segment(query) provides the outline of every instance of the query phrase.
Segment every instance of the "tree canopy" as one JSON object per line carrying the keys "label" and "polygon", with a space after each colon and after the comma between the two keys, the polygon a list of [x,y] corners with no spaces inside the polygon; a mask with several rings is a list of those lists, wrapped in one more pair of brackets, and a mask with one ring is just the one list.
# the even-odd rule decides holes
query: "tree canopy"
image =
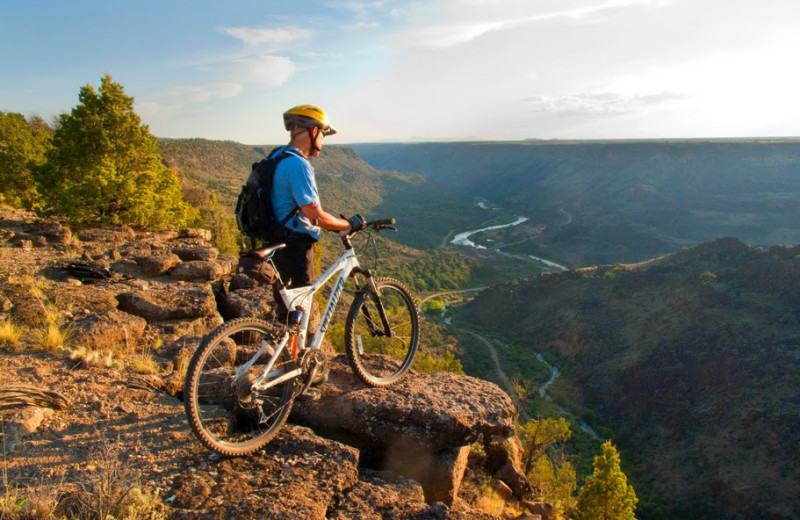
{"label": "tree canopy", "polygon": [[0,112],[0,199],[13,206],[30,209],[36,204],[37,196],[32,176],[32,170],[40,166],[45,161],[45,152],[49,148],[52,131],[40,117],[34,117],[27,121],[21,114]]}
{"label": "tree canopy", "polygon": [[638,500],[632,486],[628,484],[626,475],[621,470],[619,453],[609,439],[602,446],[602,453],[594,458],[593,472],[579,492],[577,503],[578,514],[576,520],[635,520],[635,510]]}
{"label": "tree canopy", "polygon": [[192,208],[183,201],[179,179],[175,172],[164,166],[157,148],[157,140],[133,110],[134,99],[124,94],[122,86],[107,75],[102,78],[98,92],[89,83],[80,89],[78,105],[68,114],[62,114],[52,140],[52,148],[46,153],[47,162],[35,172],[36,185],[44,200],[42,215],[63,215],[75,226],[101,226],[126,224],[138,229],[160,229],[184,225],[194,216]]}

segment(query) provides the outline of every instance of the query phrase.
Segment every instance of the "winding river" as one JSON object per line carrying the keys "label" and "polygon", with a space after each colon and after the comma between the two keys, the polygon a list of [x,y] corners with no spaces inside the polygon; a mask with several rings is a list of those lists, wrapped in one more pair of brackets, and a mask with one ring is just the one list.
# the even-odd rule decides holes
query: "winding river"
{"label": "winding river", "polygon": [[[596,439],[600,439],[599,435],[587,424],[576,417],[568,410],[554,402],[551,396],[547,394],[548,387],[553,384],[559,375],[559,369],[547,362],[540,352],[534,351],[534,355],[538,361],[546,366],[550,372],[550,376],[548,380],[541,384],[538,390],[539,395],[557,407],[562,414],[573,417],[578,423],[580,428]],[[469,237],[478,233],[510,227],[518,225],[530,219],[520,216],[515,221],[508,224],[491,226],[458,234],[451,240],[451,244],[483,249],[487,248],[473,242]],[[481,340],[489,351],[495,364],[498,377],[505,383],[512,395],[514,394],[512,385],[502,368],[496,350],[489,340],[474,332],[463,329],[468,333]],[[527,255],[532,259],[552,268],[566,271],[568,268],[555,262],[531,255]],[[567,225],[571,220],[571,216],[567,214],[568,220]],[[480,207],[486,209],[485,205],[479,203]]]}
{"label": "winding river", "polygon": [[[520,216],[514,221],[508,224],[491,226],[475,230],[468,231],[457,234],[451,241],[450,244],[472,247],[478,249],[487,249],[486,247],[475,243],[469,237],[478,233],[516,226],[529,220],[527,217]],[[543,264],[548,267],[564,271],[568,270],[568,268],[553,261],[532,255],[526,255],[531,259]]]}

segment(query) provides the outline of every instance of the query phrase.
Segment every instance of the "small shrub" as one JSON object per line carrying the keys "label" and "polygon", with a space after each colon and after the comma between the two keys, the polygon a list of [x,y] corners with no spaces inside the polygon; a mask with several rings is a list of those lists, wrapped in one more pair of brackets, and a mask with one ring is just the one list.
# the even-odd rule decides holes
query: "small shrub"
{"label": "small shrub", "polygon": [[131,356],[128,364],[135,373],[142,374],[155,374],[159,372],[159,366],[156,360],[151,355],[145,354],[135,354]]}
{"label": "small shrub", "polygon": [[70,359],[79,361],[82,365],[108,368],[116,370],[123,368],[123,364],[118,360],[116,360],[113,351],[106,351],[94,350],[83,347],[79,347],[74,349],[68,349],[68,355]]}
{"label": "small shrub", "polygon": [[59,504],[58,513],[67,518],[77,518],[89,520],[161,520],[167,517],[166,510],[156,493],[144,491],[138,482],[138,475],[119,460],[115,448],[105,446],[90,463],[97,468],[90,473],[78,491],[69,494]]}
{"label": "small shrub", "polygon": [[14,348],[18,345],[22,335],[22,332],[18,326],[13,323],[10,319],[6,318],[0,321],[0,348]]}
{"label": "small shrub", "polygon": [[36,344],[40,349],[51,352],[57,352],[62,351],[68,347],[74,336],[74,329],[68,325],[63,327],[51,320],[47,323],[46,327],[37,334],[36,340]]}
{"label": "small shrub", "polygon": [[4,520],[45,520],[56,519],[55,510],[58,503],[56,490],[28,489],[21,489],[6,485],[5,491],[0,498],[0,517]]}

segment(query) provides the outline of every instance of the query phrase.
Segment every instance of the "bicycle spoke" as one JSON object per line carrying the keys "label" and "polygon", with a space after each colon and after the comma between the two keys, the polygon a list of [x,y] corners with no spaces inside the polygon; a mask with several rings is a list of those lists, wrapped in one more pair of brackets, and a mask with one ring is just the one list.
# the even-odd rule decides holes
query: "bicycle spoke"
{"label": "bicycle spoke", "polygon": [[[285,422],[292,404],[295,381],[291,379],[275,385],[264,391],[252,391],[253,384],[262,375],[269,357],[271,350],[259,348],[271,333],[270,325],[261,320],[239,319],[230,322],[218,328],[207,337],[198,349],[190,362],[184,393],[186,412],[193,431],[203,444],[222,455],[243,455],[256,450],[268,442]],[[284,366],[290,360],[285,356],[274,365],[265,382],[274,377],[285,373]],[[248,370],[236,369],[243,366],[249,366]]]}
{"label": "bicycle spoke", "polygon": [[[354,370],[365,383],[374,386],[385,386],[400,380],[409,369],[416,353],[419,329],[418,316],[413,300],[405,287],[395,280],[384,278],[374,280],[378,291],[377,296],[370,293],[364,293],[355,300],[348,316],[345,329],[347,354]],[[388,332],[384,327],[388,324]]]}

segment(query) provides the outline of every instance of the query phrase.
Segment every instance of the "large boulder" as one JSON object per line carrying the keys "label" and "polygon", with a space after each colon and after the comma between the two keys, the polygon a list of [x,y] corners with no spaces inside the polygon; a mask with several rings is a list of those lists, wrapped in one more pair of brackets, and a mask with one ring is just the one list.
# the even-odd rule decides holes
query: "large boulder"
{"label": "large boulder", "polygon": [[215,262],[200,260],[193,260],[179,263],[170,271],[169,276],[172,280],[201,282],[215,280],[226,273],[224,267]]}
{"label": "large boulder", "polygon": [[482,437],[507,437],[512,434],[515,408],[509,396],[493,383],[467,376],[446,373],[430,374],[411,374],[399,383],[387,388],[370,388],[360,384],[353,376],[343,356],[332,359],[329,381],[321,388],[322,396],[316,400],[297,401],[291,417],[293,421],[312,427],[358,447],[365,465],[381,469],[389,469],[421,482],[428,502],[440,501],[451,505],[457,494],[466,465],[470,444]]}
{"label": "large boulder", "polygon": [[176,255],[183,261],[194,261],[199,260],[212,262],[216,260],[219,255],[219,251],[213,247],[191,247],[180,245],[173,248],[171,252]]}
{"label": "large boulder", "polygon": [[74,335],[74,342],[78,345],[85,347],[90,350],[109,351],[129,351],[137,344],[143,333],[147,324],[144,319],[118,310],[113,310],[95,314],[73,321],[71,325]]}
{"label": "large boulder", "polygon": [[145,289],[125,292],[118,295],[119,309],[143,318],[149,322],[157,322],[169,320],[194,320],[200,318],[217,316],[217,307],[215,297],[210,286],[202,284],[153,284]]}
{"label": "large boulder", "polygon": [[142,275],[146,277],[156,277],[164,275],[177,266],[181,261],[178,255],[167,251],[163,251],[155,254],[139,257],[135,259],[141,270]]}
{"label": "large boulder", "polygon": [[343,355],[331,360],[331,375],[320,399],[298,403],[292,416],[310,426],[336,429],[361,437],[372,445],[388,449],[395,443],[410,440],[432,452],[467,445],[483,437],[499,436],[508,437],[513,431],[515,408],[510,397],[494,383],[468,376],[448,373],[426,374],[412,374],[393,386],[382,388],[370,388],[355,382]]}
{"label": "large boulder", "polygon": [[[251,317],[265,319],[270,319],[274,313],[275,304],[271,288],[263,286],[254,286],[247,288],[243,288],[233,291],[229,291],[221,296],[221,313],[226,320],[229,320],[242,317]],[[241,279],[247,280],[247,277]]]}

